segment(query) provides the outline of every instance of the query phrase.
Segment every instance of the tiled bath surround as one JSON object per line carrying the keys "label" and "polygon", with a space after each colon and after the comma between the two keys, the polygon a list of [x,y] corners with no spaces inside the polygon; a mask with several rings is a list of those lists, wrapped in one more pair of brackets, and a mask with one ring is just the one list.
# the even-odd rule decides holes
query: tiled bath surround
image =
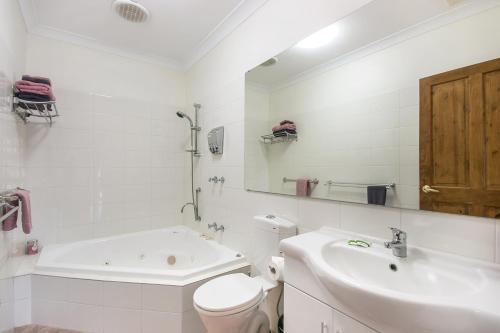
{"label": "tiled bath surround", "polygon": [[[75,330],[90,333],[156,333],[160,332],[177,333],[196,333],[203,332],[203,326],[193,305],[192,297],[194,292],[205,280],[184,286],[173,286],[74,279],[34,275],[31,277],[32,303],[32,321],[37,324]],[[248,268],[242,268],[233,272],[247,272]]]}

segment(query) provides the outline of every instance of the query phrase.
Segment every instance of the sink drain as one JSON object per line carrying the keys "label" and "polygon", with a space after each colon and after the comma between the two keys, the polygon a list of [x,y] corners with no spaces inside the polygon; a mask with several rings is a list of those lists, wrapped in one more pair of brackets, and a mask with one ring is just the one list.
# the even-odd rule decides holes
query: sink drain
{"label": "sink drain", "polygon": [[398,268],[396,264],[391,263],[389,266],[390,269],[395,272],[399,269]]}

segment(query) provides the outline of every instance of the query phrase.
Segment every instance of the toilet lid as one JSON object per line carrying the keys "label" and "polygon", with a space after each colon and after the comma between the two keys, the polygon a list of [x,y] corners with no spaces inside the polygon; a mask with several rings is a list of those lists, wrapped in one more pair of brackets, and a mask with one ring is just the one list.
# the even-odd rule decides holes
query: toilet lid
{"label": "toilet lid", "polygon": [[195,305],[204,310],[215,312],[223,312],[238,309],[245,309],[257,303],[263,296],[262,285],[259,280],[253,279],[241,273],[231,274],[219,277],[209,281],[198,288],[195,292],[193,298]]}

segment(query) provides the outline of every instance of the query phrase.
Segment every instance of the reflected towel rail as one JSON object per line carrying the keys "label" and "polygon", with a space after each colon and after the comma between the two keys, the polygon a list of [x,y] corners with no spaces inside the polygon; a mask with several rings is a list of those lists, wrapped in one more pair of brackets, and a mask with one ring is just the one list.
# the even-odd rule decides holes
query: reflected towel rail
{"label": "reflected towel rail", "polygon": [[397,186],[396,185],[395,183],[383,184],[370,184],[356,183],[336,182],[329,180],[323,185],[328,186],[346,187],[365,188],[369,186],[384,186],[388,189],[393,189]]}
{"label": "reflected towel rail", "polygon": [[[284,182],[282,183],[293,182],[297,182],[298,179],[292,179],[285,177],[283,177],[282,181]],[[315,178],[316,179],[308,180],[309,183],[316,185],[319,184],[319,180]]]}

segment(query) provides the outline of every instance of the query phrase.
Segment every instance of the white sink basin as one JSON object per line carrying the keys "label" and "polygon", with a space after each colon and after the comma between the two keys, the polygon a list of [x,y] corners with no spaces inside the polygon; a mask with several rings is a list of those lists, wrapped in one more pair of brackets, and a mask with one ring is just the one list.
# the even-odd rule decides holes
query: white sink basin
{"label": "white sink basin", "polygon": [[[328,228],[317,231],[283,241],[281,247],[286,256],[290,256],[303,261],[333,296],[354,313],[366,318],[371,322],[381,323],[379,328],[395,332],[412,332],[489,333],[500,332],[500,266],[479,261],[419,248],[408,247],[408,258],[393,257],[392,250],[384,248],[382,239],[376,239]],[[372,246],[367,249],[346,244],[349,239],[364,239],[372,242]]]}

